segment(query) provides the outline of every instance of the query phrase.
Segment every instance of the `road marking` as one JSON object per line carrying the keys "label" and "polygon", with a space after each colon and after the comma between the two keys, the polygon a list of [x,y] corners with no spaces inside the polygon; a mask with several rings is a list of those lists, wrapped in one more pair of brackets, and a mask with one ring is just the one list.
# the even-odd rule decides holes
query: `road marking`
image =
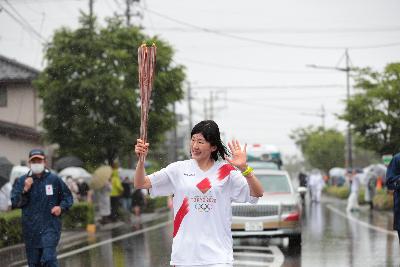
{"label": "road marking", "polygon": [[276,266],[274,265],[270,265],[270,263],[254,261],[246,261],[234,260],[234,264],[235,266],[239,265],[240,266],[242,265],[247,266]]}
{"label": "road marking", "polygon": [[268,258],[268,259],[273,257],[273,255],[264,253],[260,253],[244,252],[233,252],[233,254],[234,256],[245,257]]}
{"label": "road marking", "polygon": [[[241,265],[250,266],[263,266],[278,267],[282,266],[284,260],[284,256],[280,249],[276,246],[233,246],[234,254],[233,252],[234,258],[234,265],[243,266]],[[240,257],[245,257],[258,258],[263,261],[249,260],[240,260]],[[245,250],[249,252],[235,252],[235,250]],[[264,261],[268,258],[268,262]]]}
{"label": "road marking", "polygon": [[122,235],[106,240],[90,245],[81,248],[68,252],[61,254],[56,258],[58,259],[62,259],[73,255],[78,254],[91,249],[110,243],[112,243],[121,240],[147,232],[152,231],[156,229],[161,228],[167,225],[172,223],[172,221],[167,221],[147,228],[130,233]]}
{"label": "road marking", "polygon": [[356,218],[351,214],[347,214],[343,212],[329,204],[327,206],[328,210],[329,209],[341,216],[346,218],[363,226],[374,230],[382,233],[392,235],[397,237],[397,233],[396,231],[392,231],[379,227],[375,226],[360,220]]}

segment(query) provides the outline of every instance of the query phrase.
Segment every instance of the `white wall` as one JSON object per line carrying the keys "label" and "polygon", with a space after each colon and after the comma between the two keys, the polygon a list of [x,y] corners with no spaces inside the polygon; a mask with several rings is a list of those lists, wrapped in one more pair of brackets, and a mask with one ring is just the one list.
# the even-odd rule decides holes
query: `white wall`
{"label": "white wall", "polygon": [[20,139],[16,139],[12,138],[12,139],[6,136],[0,135],[0,156],[5,156],[9,160],[15,165],[20,165],[22,159],[23,160],[28,161],[28,154],[31,149],[36,148],[43,148],[41,144],[33,142]]}
{"label": "white wall", "polygon": [[40,107],[40,103],[39,99],[35,96],[35,90],[30,86],[26,84],[22,85],[23,84],[14,85],[7,85],[7,107],[0,107],[0,120],[18,124],[34,128],[41,131],[39,124],[43,117],[43,114]]}

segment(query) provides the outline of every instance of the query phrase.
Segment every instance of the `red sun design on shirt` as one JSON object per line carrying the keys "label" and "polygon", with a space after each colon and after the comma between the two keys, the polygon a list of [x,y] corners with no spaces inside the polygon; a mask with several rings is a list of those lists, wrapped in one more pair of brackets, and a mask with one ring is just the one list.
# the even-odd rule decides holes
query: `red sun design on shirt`
{"label": "red sun design on shirt", "polygon": [[196,185],[199,190],[204,194],[212,187],[211,184],[210,180],[207,178],[205,178]]}
{"label": "red sun design on shirt", "polygon": [[227,176],[228,176],[231,171],[236,169],[231,165],[229,164],[225,164],[219,168],[218,173],[218,180],[222,180]]}

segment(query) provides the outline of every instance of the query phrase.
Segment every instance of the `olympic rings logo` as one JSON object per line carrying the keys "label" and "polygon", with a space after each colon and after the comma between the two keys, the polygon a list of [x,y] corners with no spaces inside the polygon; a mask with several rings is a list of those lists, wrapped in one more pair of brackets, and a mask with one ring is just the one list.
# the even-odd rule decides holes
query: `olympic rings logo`
{"label": "olympic rings logo", "polygon": [[195,204],[195,209],[201,212],[208,212],[212,209],[212,205],[208,203],[199,203]]}

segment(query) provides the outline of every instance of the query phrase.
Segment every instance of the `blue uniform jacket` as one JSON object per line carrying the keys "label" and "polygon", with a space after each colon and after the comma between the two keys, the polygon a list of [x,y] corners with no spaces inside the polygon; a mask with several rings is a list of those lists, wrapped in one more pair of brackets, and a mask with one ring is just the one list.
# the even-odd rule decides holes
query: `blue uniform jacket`
{"label": "blue uniform jacket", "polygon": [[[11,198],[13,208],[22,208],[22,220],[23,236],[27,247],[39,248],[57,246],[61,233],[61,218],[51,214],[51,209],[55,206],[60,206],[62,210],[61,214],[70,208],[74,202],[70,191],[64,182],[56,175],[47,170],[45,170],[41,178],[29,173],[19,178],[12,189]],[[24,182],[29,175],[33,178],[33,183],[30,189],[27,193],[23,194]]]}
{"label": "blue uniform jacket", "polygon": [[389,165],[386,174],[386,184],[388,189],[393,190],[394,190],[394,229],[396,230],[400,230],[400,153],[399,153],[394,156]]}

